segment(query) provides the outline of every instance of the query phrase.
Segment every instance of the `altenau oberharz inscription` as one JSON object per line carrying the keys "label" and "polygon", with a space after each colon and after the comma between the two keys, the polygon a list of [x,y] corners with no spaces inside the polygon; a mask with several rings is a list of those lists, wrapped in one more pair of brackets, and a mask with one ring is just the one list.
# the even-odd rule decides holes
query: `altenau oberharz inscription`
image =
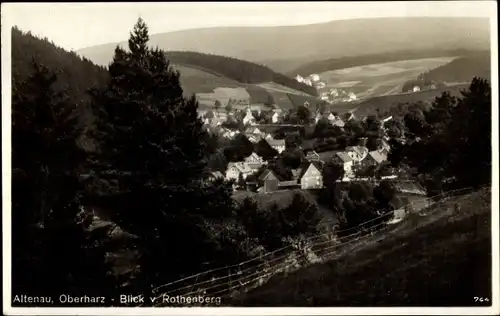
{"label": "altenau oberharz inscription", "polygon": [[66,294],[61,294],[55,298],[51,296],[36,296],[20,294],[21,295],[15,295],[13,299],[13,304],[22,305],[49,305],[53,304],[62,305],[102,305],[106,304],[106,299],[102,296],[89,296],[85,295],[81,296],[74,296]]}

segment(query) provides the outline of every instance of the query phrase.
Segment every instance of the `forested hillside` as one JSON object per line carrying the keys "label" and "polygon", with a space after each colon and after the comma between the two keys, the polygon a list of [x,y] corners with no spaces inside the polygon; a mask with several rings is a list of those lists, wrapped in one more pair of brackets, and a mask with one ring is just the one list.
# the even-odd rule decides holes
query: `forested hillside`
{"label": "forested hillside", "polygon": [[243,83],[255,83],[274,82],[290,88],[304,92],[317,97],[317,92],[315,88],[309,86],[298,82],[282,74],[276,72],[265,66],[242,60],[234,58],[210,54],[206,54],[194,52],[166,52],[167,58],[174,64],[181,64],[195,66]]}
{"label": "forested hillside", "polygon": [[102,86],[106,81],[109,75],[105,68],[101,66],[95,65],[92,61],[73,52],[68,51],[58,46],[47,38],[41,39],[34,36],[29,32],[24,32],[14,27],[12,31],[12,78],[13,82],[20,82],[27,79],[30,75],[32,71],[31,64],[33,58],[41,64],[56,71],[59,79],[55,84],[55,88],[59,90],[65,90],[70,100],[78,104],[87,104],[90,98],[87,92],[92,87]]}
{"label": "forested hillside", "polygon": [[472,54],[468,54],[454,60],[449,63],[422,74],[423,81],[457,82],[469,82],[474,77],[481,77],[489,80],[491,77],[491,67],[490,52],[479,52]]}
{"label": "forested hillside", "polygon": [[89,107],[90,97],[88,90],[95,87],[103,86],[108,78],[109,74],[104,67],[96,65],[88,59],[80,56],[74,52],[69,52],[50,41],[47,38],[41,39],[34,36],[29,32],[24,32],[14,27],[12,31],[12,80],[13,84],[22,82],[27,79],[32,73],[32,61],[34,60],[52,70],[57,74],[58,79],[54,84],[53,88],[57,91],[63,91],[69,100],[76,105],[79,113],[79,121],[82,126],[86,127],[92,124],[92,115]]}
{"label": "forested hillside", "polygon": [[359,66],[405,60],[409,60],[429,58],[440,57],[451,57],[469,55],[471,52],[463,49],[445,50],[438,50],[431,48],[424,50],[411,50],[391,51],[382,53],[356,56],[348,56],[323,60],[313,61],[303,65],[289,72],[288,75],[293,76],[298,75],[305,76],[316,73]]}

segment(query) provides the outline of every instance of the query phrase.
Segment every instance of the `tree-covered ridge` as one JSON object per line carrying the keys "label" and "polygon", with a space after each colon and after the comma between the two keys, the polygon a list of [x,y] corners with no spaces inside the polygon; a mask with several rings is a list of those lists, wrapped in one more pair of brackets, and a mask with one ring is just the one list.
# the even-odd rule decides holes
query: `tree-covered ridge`
{"label": "tree-covered ridge", "polygon": [[24,32],[15,27],[12,30],[12,80],[19,82],[28,79],[32,71],[31,66],[31,62],[33,58],[46,67],[58,73],[58,81],[54,83],[54,89],[60,90],[64,90],[70,100],[76,104],[87,103],[91,99],[87,93],[88,89],[104,84],[108,78],[108,74],[105,67],[96,65],[87,58],[79,56],[75,52],[66,50],[58,46],[46,38],[41,39],[31,34],[31,32]]}
{"label": "tree-covered ridge", "polygon": [[293,89],[301,91],[317,97],[317,92],[315,88],[296,81],[282,74],[276,72],[265,66],[250,62],[230,57],[194,52],[169,51],[165,54],[172,64],[182,64],[200,67],[224,76],[242,83],[255,83],[274,82]]}
{"label": "tree-covered ridge", "polygon": [[[96,65],[87,58],[79,56],[75,52],[66,50],[58,46],[47,38],[39,38],[28,32],[23,32],[15,26],[12,30],[12,83],[21,82],[28,79],[32,73],[31,65],[34,58],[40,64],[46,67],[51,71],[57,74],[57,79],[53,84],[52,88],[55,91],[63,91],[67,96],[69,101],[76,105],[79,119],[79,126],[83,127],[84,134],[93,127],[94,118],[89,107],[90,103],[89,89],[104,85],[109,76],[105,67]],[[88,138],[84,137],[79,139],[82,145],[89,148],[92,148],[92,143]]]}
{"label": "tree-covered ridge", "polygon": [[489,80],[491,77],[491,67],[490,52],[478,52],[471,54],[465,55],[454,60],[449,63],[436,68],[422,74],[421,77],[425,80],[431,81],[460,82],[469,82],[474,77],[480,77]]}
{"label": "tree-covered ridge", "polygon": [[315,73],[320,73],[328,71],[353,67],[374,64],[392,62],[404,60],[411,60],[428,58],[443,57],[466,56],[474,52],[462,49],[450,50],[443,50],[429,49],[420,51],[410,50],[394,51],[382,53],[356,56],[348,56],[337,58],[315,61],[302,65],[294,70],[289,72],[290,77],[298,74],[302,76],[306,76]]}

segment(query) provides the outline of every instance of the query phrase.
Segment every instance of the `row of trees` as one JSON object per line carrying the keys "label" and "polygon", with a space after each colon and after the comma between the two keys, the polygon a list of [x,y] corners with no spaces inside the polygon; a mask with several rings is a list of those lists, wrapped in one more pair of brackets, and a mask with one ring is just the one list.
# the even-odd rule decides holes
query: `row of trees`
{"label": "row of trees", "polygon": [[461,92],[461,97],[453,97],[448,93],[444,93],[435,99],[430,108],[419,113],[411,112],[406,114],[403,119],[407,131],[404,144],[396,139],[391,141],[391,152],[388,158],[394,166],[409,166],[415,169],[423,181],[436,190],[441,190],[445,184],[455,187],[478,186],[484,184],[491,183],[491,87],[487,80],[475,77],[467,90]]}

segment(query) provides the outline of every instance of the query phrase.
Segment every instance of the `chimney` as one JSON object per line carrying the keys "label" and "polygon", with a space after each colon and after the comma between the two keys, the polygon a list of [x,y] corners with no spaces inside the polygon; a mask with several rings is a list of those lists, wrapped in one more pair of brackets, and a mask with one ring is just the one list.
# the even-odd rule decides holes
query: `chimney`
{"label": "chimney", "polygon": [[368,138],[366,137],[359,137],[358,140],[358,146],[361,146],[366,147],[367,142]]}

